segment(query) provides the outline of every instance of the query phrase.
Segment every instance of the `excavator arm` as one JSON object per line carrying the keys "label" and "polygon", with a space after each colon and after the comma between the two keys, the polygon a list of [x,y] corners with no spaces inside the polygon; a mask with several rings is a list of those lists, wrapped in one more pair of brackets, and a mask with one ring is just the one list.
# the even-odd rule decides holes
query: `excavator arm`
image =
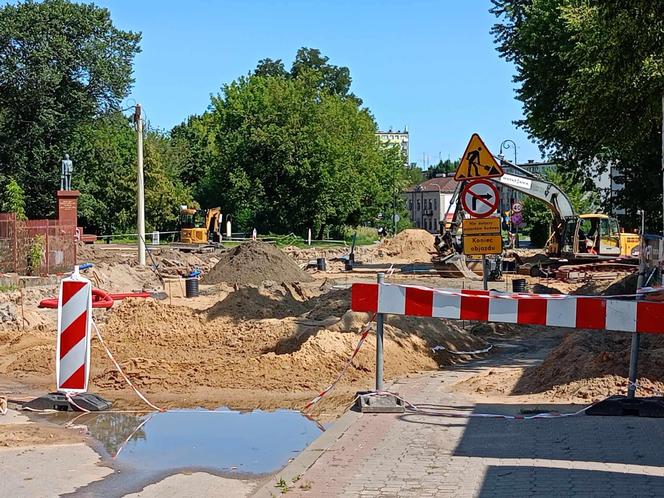
{"label": "excavator arm", "polygon": [[555,184],[539,177],[518,166],[503,160],[502,163],[512,168],[521,174],[505,174],[500,177],[490,179],[497,184],[502,185],[523,193],[531,197],[539,200],[546,204],[552,212],[555,218],[562,220],[578,217],[571,202],[565,193]]}
{"label": "excavator arm", "polygon": [[578,216],[570,200],[562,189],[553,183],[542,178],[522,168],[503,159],[501,163],[516,172],[491,179],[494,183],[513,189],[542,202],[551,210],[553,217],[551,228],[551,235],[547,243],[547,253],[551,255],[558,255],[563,251],[573,251],[573,239]]}

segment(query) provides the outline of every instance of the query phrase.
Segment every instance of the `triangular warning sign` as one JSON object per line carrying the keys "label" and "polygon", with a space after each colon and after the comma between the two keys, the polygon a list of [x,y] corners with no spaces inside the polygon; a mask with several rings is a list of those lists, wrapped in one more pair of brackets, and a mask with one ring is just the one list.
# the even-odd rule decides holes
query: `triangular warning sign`
{"label": "triangular warning sign", "polygon": [[461,159],[461,162],[456,171],[455,180],[460,181],[483,178],[501,177],[504,173],[501,167],[490,152],[478,134],[474,132],[469,142]]}

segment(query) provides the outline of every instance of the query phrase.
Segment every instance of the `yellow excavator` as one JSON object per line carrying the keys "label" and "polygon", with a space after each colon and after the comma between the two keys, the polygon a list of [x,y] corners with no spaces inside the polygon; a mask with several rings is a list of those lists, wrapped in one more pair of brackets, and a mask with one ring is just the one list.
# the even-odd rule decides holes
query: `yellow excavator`
{"label": "yellow excavator", "polygon": [[[534,277],[544,266],[561,270],[572,267],[578,274],[579,265],[590,265],[585,267],[589,271],[596,267],[602,269],[610,268],[628,271],[636,262],[636,254],[640,245],[640,238],[638,234],[625,232],[619,225],[618,220],[605,214],[600,213],[578,214],[565,192],[553,183],[503,159],[503,164],[512,168],[512,173],[489,179],[495,184],[511,188],[546,204],[552,214],[551,232],[545,248],[549,261],[545,263],[539,263],[530,271]],[[457,270],[464,276],[474,276],[468,271],[461,245],[463,220],[465,215],[458,201],[461,185],[460,183],[450,204],[456,207],[452,222],[441,227],[441,234],[437,237],[435,246],[439,256],[433,261],[441,268],[456,267],[449,271]]]}
{"label": "yellow excavator", "polygon": [[551,257],[560,257],[576,261],[625,257],[634,257],[634,251],[639,249],[640,239],[638,234],[625,232],[620,227],[617,219],[601,213],[577,214],[566,194],[555,184],[535,175],[520,167],[503,160],[516,172],[491,179],[494,183],[511,188],[540,201],[547,205],[552,214],[551,233],[546,245],[546,252]]}
{"label": "yellow excavator", "polygon": [[221,237],[220,228],[222,217],[220,208],[201,209],[189,208],[186,206],[182,206],[180,212],[180,244],[189,246],[204,245],[218,245],[221,241]]}

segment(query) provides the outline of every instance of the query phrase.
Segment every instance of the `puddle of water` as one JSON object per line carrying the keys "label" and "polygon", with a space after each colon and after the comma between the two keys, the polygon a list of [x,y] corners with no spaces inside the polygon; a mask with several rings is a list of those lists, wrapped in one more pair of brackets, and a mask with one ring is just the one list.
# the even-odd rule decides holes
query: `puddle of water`
{"label": "puddle of water", "polygon": [[60,423],[70,422],[87,426],[90,435],[101,443],[112,457],[121,449],[116,460],[138,471],[161,472],[189,468],[256,474],[274,473],[283,467],[323,432],[319,425],[298,412],[290,410],[241,412],[221,409],[215,411],[195,410],[177,410],[154,414],[94,413],[81,415],[75,420],[70,416],[65,419],[60,415],[55,416]]}

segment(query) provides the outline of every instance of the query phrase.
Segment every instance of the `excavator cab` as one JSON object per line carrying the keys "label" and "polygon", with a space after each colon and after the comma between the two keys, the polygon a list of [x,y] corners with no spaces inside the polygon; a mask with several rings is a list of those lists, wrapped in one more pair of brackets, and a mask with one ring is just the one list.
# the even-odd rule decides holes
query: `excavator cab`
{"label": "excavator cab", "polygon": [[220,208],[213,208],[205,210],[189,208],[182,206],[180,213],[180,242],[183,244],[204,244],[220,242],[220,227],[221,215]]}

